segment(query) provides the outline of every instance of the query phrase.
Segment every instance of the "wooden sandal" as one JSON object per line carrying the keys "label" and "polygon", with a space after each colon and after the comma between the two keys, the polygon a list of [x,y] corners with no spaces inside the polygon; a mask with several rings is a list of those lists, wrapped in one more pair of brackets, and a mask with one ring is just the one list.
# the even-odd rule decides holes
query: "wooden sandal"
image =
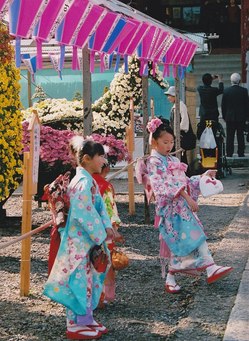
{"label": "wooden sandal", "polygon": [[220,280],[229,275],[232,270],[233,272],[233,268],[232,267],[228,267],[220,266],[212,273],[212,275],[207,278],[207,283],[210,284],[214,283],[219,280]]}
{"label": "wooden sandal", "polygon": [[96,324],[91,324],[86,326],[92,329],[101,333],[102,334],[106,334],[108,333],[108,329],[103,325],[99,323],[96,322]]}
{"label": "wooden sandal", "polygon": [[87,327],[85,328],[83,330],[83,328],[77,331],[71,331],[67,330],[66,333],[66,335],[67,339],[72,340],[88,340],[99,339],[102,335],[102,333],[98,331],[91,328],[87,328]]}
{"label": "wooden sandal", "polygon": [[176,294],[180,293],[181,289],[181,287],[179,285],[175,284],[176,285],[166,283],[165,286],[166,293],[167,292],[172,294]]}

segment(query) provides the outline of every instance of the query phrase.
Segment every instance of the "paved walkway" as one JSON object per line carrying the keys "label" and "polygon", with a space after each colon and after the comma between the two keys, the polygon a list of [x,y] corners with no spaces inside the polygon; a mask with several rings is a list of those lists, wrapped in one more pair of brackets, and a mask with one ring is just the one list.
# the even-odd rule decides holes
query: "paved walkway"
{"label": "paved walkway", "polygon": [[[223,341],[249,341],[249,257],[247,263],[243,273],[234,306],[230,314],[225,333]],[[248,220],[249,212],[249,191],[244,202],[240,209],[238,213],[231,224],[238,226],[242,223],[247,230],[249,226],[249,218]],[[248,244],[248,238],[247,240],[247,246]],[[248,250],[249,253],[249,247]]]}

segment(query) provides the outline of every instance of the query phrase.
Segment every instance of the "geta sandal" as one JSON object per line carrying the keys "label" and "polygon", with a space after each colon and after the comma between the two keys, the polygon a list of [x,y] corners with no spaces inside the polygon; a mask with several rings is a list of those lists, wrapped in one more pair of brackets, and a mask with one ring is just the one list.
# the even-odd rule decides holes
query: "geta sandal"
{"label": "geta sandal", "polygon": [[88,340],[99,339],[102,335],[102,333],[96,330],[94,330],[90,328],[86,328],[76,331],[71,331],[67,330],[66,333],[66,335],[67,339],[72,340]]}
{"label": "geta sandal", "polygon": [[181,287],[179,285],[175,284],[175,285],[167,283],[166,282],[165,287],[166,292],[173,294],[177,294],[180,293],[181,289]]}
{"label": "geta sandal", "polygon": [[233,269],[232,267],[227,267],[221,266],[215,270],[208,278],[207,276],[207,283],[210,284],[214,283],[219,280],[223,279],[224,277],[228,276]]}
{"label": "geta sandal", "polygon": [[106,334],[108,333],[108,329],[103,325],[99,323],[96,322],[96,324],[91,324],[86,326],[101,333],[102,334]]}

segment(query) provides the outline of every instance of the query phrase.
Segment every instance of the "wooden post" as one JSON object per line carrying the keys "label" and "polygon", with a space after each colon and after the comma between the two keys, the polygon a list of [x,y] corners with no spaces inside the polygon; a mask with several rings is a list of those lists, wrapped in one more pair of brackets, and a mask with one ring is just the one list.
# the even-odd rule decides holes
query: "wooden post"
{"label": "wooden post", "polygon": [[[30,132],[30,152],[24,152],[24,161],[23,184],[23,198],[22,221],[22,235],[27,233],[31,231],[32,202],[32,195],[36,194],[37,190],[38,176],[39,160],[40,142],[40,124],[38,116],[37,111],[34,110],[31,122],[28,129]],[[21,266],[20,273],[21,277],[20,286],[20,296],[26,296],[29,294],[30,282],[30,261],[31,241],[30,237],[23,240],[21,246]]]}
{"label": "wooden post", "polygon": [[[174,125],[175,143],[175,149],[178,150],[180,149],[180,83],[178,75],[178,69],[176,70],[175,87],[175,106]],[[181,158],[180,152],[179,151],[176,155],[180,160]]]}
{"label": "wooden post", "polygon": [[27,73],[28,87],[28,106],[31,107],[32,107],[32,98],[31,83],[31,74],[27,69]]}
{"label": "wooden post", "polygon": [[[130,99],[130,123],[128,128],[127,129],[127,144],[130,157],[130,162],[134,161],[133,160],[134,144],[134,106],[133,99]],[[128,182],[129,202],[129,214],[134,216],[135,212],[134,189],[134,177],[133,164],[128,166]]]}
{"label": "wooden post", "polygon": [[[146,129],[149,120],[148,105],[148,77],[142,76],[142,102],[143,120],[144,132],[143,145],[143,149],[144,155],[149,154],[150,150],[149,141],[149,134]],[[145,224],[150,224],[150,212],[149,205],[145,192],[144,193],[144,208]]]}
{"label": "wooden post", "polygon": [[154,98],[151,98],[150,104],[151,114],[151,118],[154,118],[155,117],[154,110]]}
{"label": "wooden post", "polygon": [[[197,127],[196,116],[196,83],[195,74],[193,73],[186,73],[185,82],[185,96],[186,100],[185,102],[187,107],[190,120],[194,133],[196,134]],[[197,147],[193,150],[187,151],[187,157],[190,168],[194,160],[196,160],[197,154]],[[191,167],[190,170],[191,172]]]}
{"label": "wooden post", "polygon": [[[22,220],[22,228],[21,232],[24,234],[30,232],[31,228],[31,222],[32,200],[32,196],[29,189],[29,180],[31,175],[30,169],[30,152],[24,152],[24,161],[23,184],[23,197]],[[21,267],[20,272],[21,276],[20,287],[20,296],[26,296],[29,294],[30,282],[30,259],[31,241],[31,237],[22,240],[21,248]]]}
{"label": "wooden post", "polygon": [[84,137],[88,136],[92,134],[92,120],[93,122],[92,113],[92,99],[91,82],[90,61],[90,52],[87,47],[82,48],[83,68],[83,98],[84,116],[83,120],[84,132]]}

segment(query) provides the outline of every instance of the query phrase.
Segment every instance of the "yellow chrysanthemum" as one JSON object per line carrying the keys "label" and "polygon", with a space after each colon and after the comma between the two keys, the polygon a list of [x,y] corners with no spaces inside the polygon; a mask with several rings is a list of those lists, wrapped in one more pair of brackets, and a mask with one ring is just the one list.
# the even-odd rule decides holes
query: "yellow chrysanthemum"
{"label": "yellow chrysanthemum", "polygon": [[10,195],[12,191],[18,187],[21,176],[22,163],[19,157],[22,150],[22,129],[21,125],[22,117],[20,110],[21,106],[19,91],[20,91],[20,86],[19,82],[20,76],[20,72],[14,65],[12,48],[7,34],[7,30],[4,25],[0,24],[0,49],[5,51],[4,55],[0,54],[0,203]]}

